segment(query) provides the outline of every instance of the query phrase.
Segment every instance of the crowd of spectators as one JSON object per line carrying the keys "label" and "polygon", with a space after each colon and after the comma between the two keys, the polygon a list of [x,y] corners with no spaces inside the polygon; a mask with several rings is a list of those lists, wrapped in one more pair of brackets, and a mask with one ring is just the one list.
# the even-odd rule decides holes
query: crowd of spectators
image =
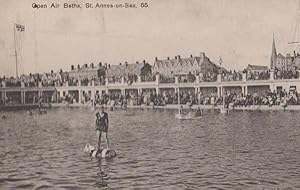
{"label": "crowd of spectators", "polygon": [[181,83],[192,83],[196,81],[196,76],[190,73],[188,75],[178,76],[178,82]]}
{"label": "crowd of spectators", "polygon": [[[215,82],[217,79],[217,74],[216,74],[212,72],[208,72],[207,74],[200,73],[199,76],[199,82]],[[192,83],[196,81],[196,75],[190,73],[186,75],[177,75],[178,81],[180,83]],[[169,77],[162,75],[160,75],[160,82],[163,83],[175,83],[175,76]]]}
{"label": "crowd of spectators", "polygon": [[246,72],[247,74],[247,80],[266,80],[270,79],[270,74],[269,70],[265,70],[267,71],[250,71]]}
{"label": "crowd of spectators", "polygon": [[228,73],[226,72],[222,72],[221,77],[222,77],[222,81],[241,81],[242,79],[242,75],[241,73],[234,70],[235,71],[231,71],[231,69]]}
{"label": "crowd of spectators", "polygon": [[124,83],[128,83],[126,84],[131,85],[133,83],[139,82],[138,81],[138,76],[134,74],[133,75],[129,75],[129,74],[124,77],[120,76],[117,77],[113,76],[108,79],[109,83],[122,83],[122,77],[124,81]]}
{"label": "crowd of spectators", "polygon": [[11,87],[20,87],[21,85],[21,81],[19,80],[17,80],[13,77],[8,78],[4,76],[5,77],[1,77],[0,80],[0,87],[3,87],[4,86],[4,82],[6,86]]}
{"label": "crowd of spectators", "polygon": [[94,79],[96,87],[97,86],[104,86],[106,82],[106,80],[104,76],[101,76],[101,77]]}
{"label": "crowd of spectators", "polygon": [[151,82],[156,80],[156,75],[152,74],[152,75],[141,76],[141,82]]}
{"label": "crowd of spectators", "polygon": [[0,77],[0,87],[4,87],[4,83],[5,83],[5,87],[21,87],[23,83],[25,88],[26,87],[37,87],[40,85],[43,87],[65,86],[68,84],[68,86],[78,86],[79,84],[79,79],[80,81],[82,86],[86,86],[91,85],[93,80],[95,85],[105,85],[105,77],[93,78],[92,79],[86,78],[82,78],[78,79],[78,78],[71,77],[66,73],[46,73],[44,74],[36,74],[22,75],[19,77],[12,77],[8,78],[4,76],[5,77]]}
{"label": "crowd of spectators", "polygon": [[244,95],[242,94],[239,95],[235,93],[229,93],[225,96],[225,100],[227,107],[230,103],[234,107],[246,107],[252,105],[266,105],[270,106],[277,105],[281,105],[285,106],[290,105],[295,105],[300,103],[298,99],[298,93],[294,91],[286,92],[285,90],[283,91],[273,92],[269,91],[261,95],[255,94],[257,93]]}
{"label": "crowd of spectators", "polygon": [[126,75],[128,76],[124,78],[126,79],[124,79],[127,84],[130,85],[134,82],[134,83],[138,82],[138,76],[134,74],[135,75]]}
{"label": "crowd of spectators", "polygon": [[[18,78],[14,77],[0,77],[0,87],[3,87],[3,83],[4,81],[7,87],[21,87],[23,83],[25,87],[37,87],[40,83],[43,87],[56,86],[65,86],[67,82],[69,86],[78,86],[80,81],[81,86],[89,86],[93,84],[97,86],[105,85],[106,81],[105,76],[88,78],[78,78],[70,77],[67,72],[63,72],[53,73],[53,70],[51,73],[37,74],[22,75]],[[241,81],[243,77],[244,72],[246,76],[246,80],[269,80],[271,75],[269,70],[261,71],[251,71],[247,71],[241,72],[234,71],[224,72],[221,73],[221,81]],[[282,70],[274,69],[274,79],[292,79],[299,78],[299,73],[295,70]],[[199,82],[213,82],[217,81],[218,77],[218,73],[210,72],[204,73],[199,73]],[[184,75],[178,75],[178,83],[192,83],[196,81],[196,75],[190,74]],[[138,82],[138,75],[128,75],[123,78],[124,82],[130,85],[134,83]],[[169,77],[160,74],[160,83],[175,83],[175,76]],[[156,75],[152,74],[154,75],[141,76],[141,82],[156,81]],[[121,76],[116,77],[115,76],[108,78],[108,83],[120,83],[123,81]]]}
{"label": "crowd of spectators", "polygon": [[280,70],[275,68],[274,73],[274,79],[294,79],[299,77],[299,75],[298,71],[294,70]]}
{"label": "crowd of spectators", "polygon": [[160,82],[163,83],[175,83],[175,77],[169,77],[162,75],[160,75]]}
{"label": "crowd of spectators", "polygon": [[12,77],[8,78],[4,76],[5,77],[0,78],[0,83],[1,87],[3,87],[5,82],[5,86],[8,87],[21,87],[23,83],[24,87],[37,87],[40,85],[44,86],[42,87],[55,86],[55,85],[59,86],[66,82],[68,79],[69,78],[63,77],[62,73],[56,73],[50,72],[52,73],[36,74],[22,75],[18,77]]}
{"label": "crowd of spectators", "polygon": [[208,72],[206,73],[200,73],[200,81],[209,82],[213,82],[217,81],[217,79],[218,73],[212,72]]}
{"label": "crowd of spectators", "polygon": [[75,78],[71,77],[69,77],[68,80],[68,85],[71,86],[77,86],[79,82],[79,80]]}
{"label": "crowd of spectators", "polygon": [[[292,91],[288,92],[284,90],[282,91],[275,92],[268,91],[262,94],[246,94],[231,92],[225,92],[224,97],[217,97],[216,94],[205,95],[201,93],[196,93],[192,91],[184,91],[179,93],[179,100],[178,97],[178,93],[173,92],[171,93],[166,92],[158,95],[155,93],[149,92],[145,92],[139,95],[135,92],[127,93],[122,96],[120,92],[111,93],[107,94],[103,93],[102,95],[96,94],[94,99],[94,103],[100,105],[153,105],[158,106],[175,105],[179,103],[183,105],[190,105],[188,106],[197,105],[223,105],[223,104],[227,107],[232,106],[233,108],[238,107],[246,107],[252,105],[269,105],[267,106],[280,105],[284,106],[291,105],[296,105],[300,104],[297,91]],[[90,103],[92,100],[91,95],[85,94],[80,103]],[[75,96],[64,98],[70,102],[68,103],[78,103],[78,100],[76,100]]]}

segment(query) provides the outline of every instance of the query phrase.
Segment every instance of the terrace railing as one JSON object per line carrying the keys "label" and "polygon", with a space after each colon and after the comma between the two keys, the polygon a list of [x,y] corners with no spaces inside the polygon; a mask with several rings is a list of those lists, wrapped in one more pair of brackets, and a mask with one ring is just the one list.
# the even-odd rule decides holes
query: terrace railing
{"label": "terrace railing", "polygon": [[147,77],[139,76],[134,80],[129,80],[124,77],[116,78],[118,79],[107,78],[88,80],[76,80],[66,81],[58,80],[38,82],[34,83],[21,81],[14,82],[2,80],[0,88],[34,88],[38,87],[40,88],[47,87],[51,87],[56,86],[54,87],[83,86],[107,86],[111,85],[115,86],[122,85],[142,85],[147,83],[147,85],[172,84],[187,83],[191,84],[195,83],[196,84],[200,84],[204,82],[207,83],[237,82],[239,81],[244,82],[251,81],[255,81],[259,80],[264,81],[285,80],[290,79],[299,79],[299,73],[297,72],[293,75],[286,75],[280,78],[272,71],[254,76],[243,72],[241,76],[235,77],[228,75],[224,75],[226,76],[220,74],[216,76],[211,76],[209,77],[196,75],[191,81],[189,78],[185,78],[185,80],[180,80],[179,76],[171,77],[163,77],[158,74],[153,77]]}

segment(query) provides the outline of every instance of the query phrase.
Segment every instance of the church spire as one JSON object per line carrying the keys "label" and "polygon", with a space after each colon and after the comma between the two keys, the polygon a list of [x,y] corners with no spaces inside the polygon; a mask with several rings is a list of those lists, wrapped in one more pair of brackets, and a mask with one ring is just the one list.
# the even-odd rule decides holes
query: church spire
{"label": "church spire", "polygon": [[271,69],[274,69],[274,67],[276,63],[277,54],[276,49],[274,35],[273,33],[273,42],[272,46],[271,61]]}

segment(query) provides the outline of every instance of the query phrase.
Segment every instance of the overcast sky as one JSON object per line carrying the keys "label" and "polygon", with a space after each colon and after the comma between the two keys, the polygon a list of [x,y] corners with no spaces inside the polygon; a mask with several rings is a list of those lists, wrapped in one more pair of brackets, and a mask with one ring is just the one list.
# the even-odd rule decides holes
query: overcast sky
{"label": "overcast sky", "polygon": [[[177,55],[185,57],[191,54],[198,55],[203,51],[213,61],[218,63],[220,55],[223,60],[223,66],[230,69],[241,69],[250,64],[265,65],[269,67],[273,33],[274,33],[278,52],[286,53],[288,49],[288,43],[292,37],[292,28],[296,21],[297,8],[298,0],[184,0],[180,1],[168,0],[129,0],[125,2],[134,2],[138,5],[142,2],[148,2],[150,7],[146,9],[139,8],[135,9],[44,9],[36,10],[31,7],[32,3],[49,3],[53,1],[45,0],[25,0],[21,1],[15,0],[0,0],[0,75],[14,75],[15,69],[13,23],[25,24],[25,31],[22,35],[22,48],[20,52],[20,71],[25,73],[48,72],[52,69],[56,71],[60,69],[69,70],[71,65],[90,63],[106,62],[112,64],[126,61],[131,62],[146,60],[152,64],[155,57],[163,59]],[[80,2],[83,6],[87,2],[95,3],[95,0],[68,1],[71,2]],[[121,2],[123,0],[104,0],[98,2]]]}

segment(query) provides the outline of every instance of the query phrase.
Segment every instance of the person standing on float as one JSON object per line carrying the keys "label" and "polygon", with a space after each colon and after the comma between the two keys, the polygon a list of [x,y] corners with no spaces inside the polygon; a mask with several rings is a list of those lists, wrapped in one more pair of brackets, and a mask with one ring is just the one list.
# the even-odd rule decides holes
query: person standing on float
{"label": "person standing on float", "polygon": [[104,110],[104,107],[101,107],[101,112],[99,113],[98,111],[96,114],[96,130],[98,134],[98,151],[100,151],[101,142],[101,138],[103,132],[105,137],[106,143],[106,148],[109,149],[108,131],[109,122],[108,115]]}

